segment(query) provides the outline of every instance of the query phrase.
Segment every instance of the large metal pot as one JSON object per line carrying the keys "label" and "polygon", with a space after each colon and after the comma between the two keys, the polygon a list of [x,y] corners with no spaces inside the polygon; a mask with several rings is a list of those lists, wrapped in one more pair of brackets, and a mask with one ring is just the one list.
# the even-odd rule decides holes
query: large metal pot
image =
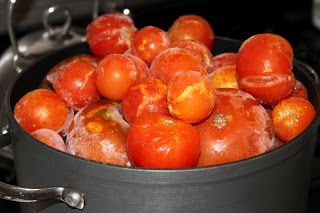
{"label": "large metal pot", "polygon": [[[320,97],[318,88],[309,72],[310,68],[300,61],[295,61],[294,70],[296,77],[304,83],[309,93],[310,100],[318,110],[317,116],[308,128],[300,135],[289,143],[271,152],[237,162],[216,166],[201,168],[166,170],[128,168],[94,162],[76,157],[56,150],[34,139],[21,128],[13,117],[12,110],[17,100],[30,90],[37,88],[48,70],[61,60],[73,55],[88,52],[87,44],[81,44],[55,52],[45,57],[21,73],[16,80],[14,78],[7,89],[4,106],[10,129],[9,133],[13,146],[18,185],[25,187],[39,188],[48,187],[60,187],[56,188],[38,190],[19,188],[14,188],[8,185],[0,185],[0,194],[7,199],[17,197],[19,201],[29,201],[48,200],[34,203],[21,204],[22,213],[30,212],[55,213],[77,212],[78,211],[56,200],[64,201],[70,205],[79,208],[83,207],[83,198],[85,202],[82,212],[98,213],[103,212],[109,213],[178,212],[193,212],[238,213],[243,212],[264,213],[305,212],[306,208],[314,149],[317,139],[320,115],[319,108]],[[238,41],[222,38],[215,38],[214,54],[230,51],[236,52],[240,45]],[[6,198],[3,194],[10,194]]]}

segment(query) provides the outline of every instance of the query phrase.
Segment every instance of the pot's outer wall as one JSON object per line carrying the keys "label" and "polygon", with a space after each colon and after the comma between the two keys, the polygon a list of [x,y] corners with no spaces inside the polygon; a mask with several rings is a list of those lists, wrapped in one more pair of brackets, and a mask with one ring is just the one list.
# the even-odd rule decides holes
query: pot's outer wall
{"label": "pot's outer wall", "polygon": [[[305,132],[288,144],[276,150],[257,157],[229,164],[214,167],[179,170],[149,170],[126,168],[101,164],[77,158],[52,149],[45,145],[33,139],[20,128],[14,120],[10,111],[9,100],[10,93],[7,93],[6,104],[14,149],[17,178],[19,186],[38,187],[65,186],[74,188],[85,193],[86,204],[83,211],[72,209],[64,204],[48,202],[21,204],[22,213],[40,212],[45,213],[70,213],[74,212],[93,213],[177,213],[211,212],[220,213],[271,213],[300,213],[306,211],[307,199],[312,161],[319,123],[319,111],[317,118]],[[46,58],[27,70],[15,84],[11,98],[11,107],[24,94],[38,85],[45,74],[55,63],[69,56],[86,51],[86,45],[81,45],[61,51]],[[319,109],[319,92],[307,73],[298,71],[297,78],[307,85],[311,101]],[[214,47],[219,51],[214,53],[238,50],[239,43],[229,40],[218,38]]]}

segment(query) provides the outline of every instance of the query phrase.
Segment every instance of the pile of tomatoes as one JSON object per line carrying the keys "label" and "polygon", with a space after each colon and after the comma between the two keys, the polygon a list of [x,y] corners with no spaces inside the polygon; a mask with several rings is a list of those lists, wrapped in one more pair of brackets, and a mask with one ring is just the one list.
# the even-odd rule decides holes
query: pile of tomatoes
{"label": "pile of tomatoes", "polygon": [[302,83],[296,79],[293,73],[293,52],[290,43],[279,35],[264,33],[254,35],[243,42],[238,52],[227,52],[213,56],[210,50],[214,47],[214,32],[212,27],[204,18],[197,15],[185,15],[178,17],[167,31],[154,26],[147,26],[137,30],[131,17],[118,13],[109,13],[96,18],[87,26],[87,42],[92,54],[81,54],[65,59],[50,69],[40,87],[24,95],[15,105],[14,116],[23,129],[39,140],[57,149],[82,158],[115,165],[149,168],[187,168],[199,166],[209,166],[241,160],[267,152],[289,142],[303,131],[314,119],[316,111],[308,99],[307,91]]}

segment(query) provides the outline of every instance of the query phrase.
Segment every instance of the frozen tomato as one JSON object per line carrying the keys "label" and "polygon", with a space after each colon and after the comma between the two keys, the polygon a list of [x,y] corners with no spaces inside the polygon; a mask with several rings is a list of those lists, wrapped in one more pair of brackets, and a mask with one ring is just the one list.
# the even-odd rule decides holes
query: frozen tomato
{"label": "frozen tomato", "polygon": [[290,96],[291,97],[300,97],[305,99],[308,100],[308,94],[307,90],[302,82],[298,80],[296,80],[296,82],[292,92]]}
{"label": "frozen tomato", "polygon": [[196,166],[199,156],[199,135],[193,126],[183,121],[175,119],[169,116],[154,112],[146,112],[137,118],[135,122],[131,126],[127,134],[127,149],[129,157],[133,164],[138,167],[151,168],[184,168]]}
{"label": "frozen tomato", "polygon": [[290,95],[295,85],[295,79],[292,71],[293,51],[291,46],[286,39],[278,35],[267,33],[255,35],[247,39],[240,47],[237,60],[237,71],[239,78],[239,85],[241,89],[249,93],[266,104],[274,104]]}
{"label": "frozen tomato", "polygon": [[148,66],[143,60],[136,56],[131,54],[125,54],[125,56],[132,60],[133,64],[134,63],[137,70],[139,74],[139,79],[142,79],[147,77],[150,76],[150,70]]}
{"label": "frozen tomato", "polygon": [[211,73],[213,71],[212,56],[211,51],[202,43],[198,41],[194,40],[179,40],[170,45],[173,47],[177,47],[186,49],[190,51],[198,63],[201,64],[206,71],[207,73]]}
{"label": "frozen tomato", "polygon": [[46,144],[49,146],[64,152],[67,152],[67,149],[65,144],[62,138],[57,132],[50,129],[39,129],[30,133],[33,137]]}
{"label": "frozen tomato", "polygon": [[207,75],[198,72],[190,71],[179,74],[172,79],[171,80],[168,85],[168,94],[167,96],[169,113],[173,116],[189,123],[193,123],[198,122],[204,119],[209,116],[212,111],[214,107],[215,101],[215,92],[214,88]]}
{"label": "frozen tomato", "polygon": [[115,113],[117,107],[114,103],[104,100],[97,103],[90,104],[78,112],[74,120],[74,124],[72,129],[69,133],[66,142],[68,150],[72,154],[83,158],[100,162],[118,165],[127,166],[131,165],[126,152],[126,142],[125,137],[126,129],[122,127],[121,123],[118,120],[118,115],[113,115],[120,113]]}
{"label": "frozen tomato", "polygon": [[303,98],[297,97],[292,97],[285,99],[280,102],[273,108],[272,113],[272,119],[277,137],[283,141],[288,142],[300,134],[306,128],[307,128],[314,118],[316,114],[316,110],[310,102]]}
{"label": "frozen tomato", "polygon": [[87,30],[87,36],[86,34],[87,41],[93,54],[97,56],[102,57],[112,53],[123,53],[130,47],[131,43],[132,36],[136,29],[134,25],[133,21],[130,17],[125,15],[121,13],[109,13],[98,17],[95,19],[88,25]]}
{"label": "frozen tomato", "polygon": [[137,56],[143,60],[148,64],[151,64],[152,60],[155,58],[158,53],[168,48],[169,48],[170,44],[169,39],[166,32],[163,30],[157,27],[151,26],[147,26],[143,28],[135,32],[135,33],[132,40],[132,50],[133,54]]}
{"label": "frozen tomato", "polygon": [[196,127],[200,135],[200,142],[201,146],[200,151],[200,156],[198,166],[208,166],[232,162],[244,159],[261,154],[270,150],[274,147],[274,142],[275,138],[271,120],[266,110],[249,94],[240,90],[234,89],[216,89],[216,103],[213,111],[209,118],[197,125]]}
{"label": "frozen tomato", "polygon": [[57,78],[53,85],[55,91],[59,97],[67,103],[69,107],[74,107],[72,108],[78,109],[88,104],[88,103],[97,102],[100,98],[99,94],[95,87],[95,68],[92,64],[82,61],[73,61],[65,66],[63,70]]}
{"label": "frozen tomato", "polygon": [[239,88],[236,69],[235,65],[227,65],[219,68],[212,72],[209,76],[212,83],[215,88],[232,88],[239,89]]}
{"label": "frozen tomato", "polygon": [[131,85],[140,79],[140,74],[136,67],[134,62],[126,55],[120,54],[108,54],[104,59],[99,62],[96,72],[96,77],[95,84],[97,89],[101,95],[111,100],[117,101],[121,100],[122,96]]}
{"label": "frozen tomato", "polygon": [[153,61],[150,68],[151,75],[156,77],[162,80],[166,85],[173,77],[182,72],[191,71],[195,71],[203,73],[207,73],[204,69],[197,61],[193,56],[190,51],[185,49],[181,48],[174,47],[176,48],[169,48],[159,53]]}
{"label": "frozen tomato", "polygon": [[22,97],[15,105],[13,114],[16,120],[20,125],[23,129],[30,133],[38,129],[46,128],[51,129],[56,131],[60,129],[64,124],[66,120],[69,111],[67,106],[55,93],[50,90],[44,89],[37,89],[29,92]]}
{"label": "frozen tomato", "polygon": [[210,49],[212,48],[214,39],[214,33],[213,29],[207,20],[206,21],[203,17],[196,15],[182,15],[176,19],[170,28],[169,27],[168,34],[171,41],[172,42],[174,42],[178,40],[187,40],[185,39],[197,40],[201,42],[205,45]]}
{"label": "frozen tomato", "polygon": [[236,66],[237,57],[238,53],[232,52],[225,52],[220,54],[213,56],[212,58],[212,62],[213,70],[216,70],[224,66]]}
{"label": "frozen tomato", "polygon": [[141,80],[133,85],[127,90],[122,99],[122,108],[123,114],[125,118],[129,123],[133,123],[136,118],[145,112],[159,112],[164,114],[168,114],[167,97],[167,87],[161,80],[154,77],[150,77]]}

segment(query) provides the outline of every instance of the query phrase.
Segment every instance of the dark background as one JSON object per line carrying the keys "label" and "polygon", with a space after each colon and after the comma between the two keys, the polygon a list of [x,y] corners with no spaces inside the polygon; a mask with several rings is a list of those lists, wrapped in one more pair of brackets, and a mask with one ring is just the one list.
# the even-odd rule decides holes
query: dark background
{"label": "dark background", "polygon": [[[212,26],[216,35],[242,40],[242,41],[253,35],[258,33],[269,32],[278,34],[286,38],[292,45],[296,58],[305,62],[315,69],[319,74],[320,66],[320,25],[318,29],[313,21],[315,6],[311,0],[273,0],[263,1],[197,0],[108,0],[100,0],[100,14],[116,10],[121,12],[125,7],[130,9],[137,28],[140,28],[147,25],[153,25],[161,28],[167,30],[178,16],[186,14],[195,14],[203,16]],[[44,9],[53,5],[63,5],[71,9],[73,16],[73,26],[85,28],[92,19],[92,0],[18,0],[18,4],[15,12],[15,29],[18,38],[25,36],[29,32],[42,28],[41,19],[41,14]],[[6,23],[6,12],[7,0],[0,0],[0,55],[11,45],[7,34]],[[311,186],[308,208],[308,213],[320,213],[320,187],[316,184]],[[12,163],[4,159],[0,159],[0,180],[9,183],[15,183],[15,178]],[[18,212],[18,206],[12,202],[4,201],[0,199],[0,212]],[[318,170],[320,162],[316,156],[314,168],[315,172],[319,174]],[[58,16],[53,18],[53,22],[57,24],[61,23],[61,17]],[[320,5],[318,11],[320,14]]]}

